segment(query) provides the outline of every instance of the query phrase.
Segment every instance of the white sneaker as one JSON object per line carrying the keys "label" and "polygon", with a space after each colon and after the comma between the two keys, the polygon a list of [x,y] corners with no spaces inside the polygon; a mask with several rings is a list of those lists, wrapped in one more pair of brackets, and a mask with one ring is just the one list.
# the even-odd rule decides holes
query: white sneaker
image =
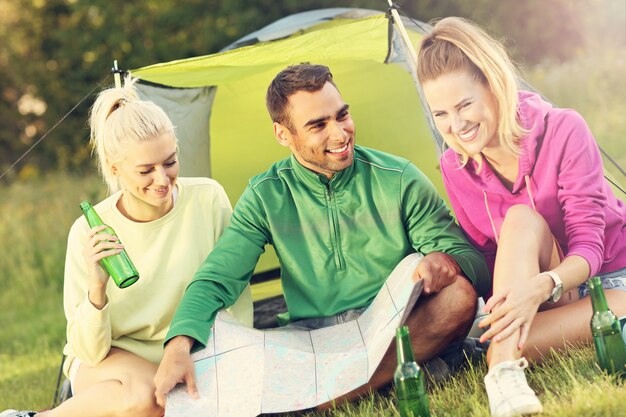
{"label": "white sneaker", "polygon": [[543,412],[542,405],[531,388],[529,387],[523,370],[529,365],[525,357],[514,361],[506,361],[498,364],[488,372],[484,379],[486,389],[489,401],[491,417],[510,417],[525,414],[534,414]]}
{"label": "white sneaker", "polygon": [[18,411],[10,409],[8,409],[0,413],[0,417],[28,417],[35,416],[36,413],[33,411]]}

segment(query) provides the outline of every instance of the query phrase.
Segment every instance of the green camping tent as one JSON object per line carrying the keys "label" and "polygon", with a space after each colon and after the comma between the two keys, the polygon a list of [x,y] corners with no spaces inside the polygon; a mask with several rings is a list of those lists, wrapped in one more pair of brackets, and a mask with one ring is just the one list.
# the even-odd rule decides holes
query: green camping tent
{"label": "green camping tent", "polygon": [[[265,108],[264,98],[266,89],[273,77],[286,66],[304,62],[329,65],[345,101],[351,105],[351,113],[357,127],[357,143],[392,153],[413,161],[431,180],[444,197],[445,193],[438,169],[438,157],[442,149],[442,141],[435,132],[429,112],[425,111],[406,45],[387,13],[365,9],[333,8],[300,13],[279,20],[243,38],[216,54],[158,64],[130,71],[140,78],[139,88],[142,95],[163,107],[175,124],[180,142],[181,176],[210,176],[223,184],[234,206],[249,178],[265,170],[274,162],[288,155],[288,150],[275,142],[271,121]],[[280,294],[278,261],[269,247],[258,265],[252,287],[254,300],[264,300]],[[428,26],[422,22],[402,19],[412,42],[415,46]]]}

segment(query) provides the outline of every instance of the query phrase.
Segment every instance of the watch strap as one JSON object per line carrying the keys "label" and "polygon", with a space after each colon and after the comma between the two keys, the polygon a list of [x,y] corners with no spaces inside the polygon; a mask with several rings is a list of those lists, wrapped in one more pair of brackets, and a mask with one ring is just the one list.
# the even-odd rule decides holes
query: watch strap
{"label": "watch strap", "polygon": [[563,285],[562,281],[557,273],[553,271],[543,271],[538,275],[548,275],[552,279],[554,283],[554,287],[551,292],[549,297],[546,301],[550,303],[554,303],[554,302],[558,301],[558,297],[556,300],[555,298],[560,291],[562,294],[562,289]]}

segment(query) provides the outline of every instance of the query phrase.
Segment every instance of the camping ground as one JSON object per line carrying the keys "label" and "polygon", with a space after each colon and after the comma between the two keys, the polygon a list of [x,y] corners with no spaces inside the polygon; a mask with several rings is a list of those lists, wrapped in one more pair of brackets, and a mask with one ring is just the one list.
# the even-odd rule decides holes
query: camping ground
{"label": "camping ground", "polygon": [[[65,244],[70,225],[79,214],[75,189],[85,198],[96,201],[105,196],[104,188],[94,171],[92,176],[74,177],[64,173],[55,173],[2,186],[0,204],[0,240],[3,244],[0,264],[0,410],[7,408],[45,409],[51,404],[65,336],[62,303],[62,284]],[[525,75],[532,85],[557,104],[575,108],[586,118],[599,142],[622,166],[626,167],[626,86],[624,80],[626,57],[621,49],[616,55],[613,50],[593,57],[583,56],[560,65],[545,65],[526,68]],[[595,366],[593,348],[573,348],[565,354],[549,358],[531,374],[530,382],[541,394],[547,416],[626,416],[623,401],[626,396],[626,386],[601,374]],[[485,364],[477,364],[443,385],[428,385],[433,416],[485,416],[488,410],[482,383]],[[380,416],[397,416],[391,395],[371,397],[355,404],[332,411],[329,415],[351,417]]]}

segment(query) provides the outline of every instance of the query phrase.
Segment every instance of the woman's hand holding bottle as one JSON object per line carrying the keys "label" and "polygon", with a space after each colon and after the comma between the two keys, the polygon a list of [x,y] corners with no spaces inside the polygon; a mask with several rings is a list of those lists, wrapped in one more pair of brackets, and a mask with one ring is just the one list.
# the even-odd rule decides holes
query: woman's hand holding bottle
{"label": "woman's hand holding bottle", "polygon": [[99,233],[108,227],[103,225],[94,227],[89,232],[89,238],[83,249],[83,254],[86,263],[90,281],[89,286],[89,298],[92,304],[98,309],[102,309],[106,303],[106,284],[111,276],[100,266],[99,261],[106,257],[121,253],[123,249],[123,245],[119,241],[118,237],[105,233]]}

